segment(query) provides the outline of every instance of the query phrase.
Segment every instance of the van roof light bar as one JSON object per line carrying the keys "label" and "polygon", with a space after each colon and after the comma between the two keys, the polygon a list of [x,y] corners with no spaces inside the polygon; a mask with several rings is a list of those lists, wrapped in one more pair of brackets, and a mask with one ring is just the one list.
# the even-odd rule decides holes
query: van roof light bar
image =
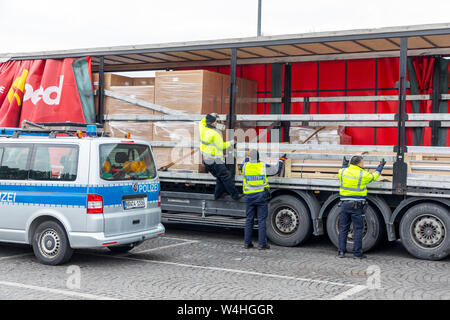
{"label": "van roof light bar", "polygon": [[[58,133],[63,133],[71,135],[76,135],[78,131],[85,133],[89,133],[89,136],[104,136],[103,124],[90,124],[67,122],[43,123],[35,123],[27,120],[23,120],[21,124],[21,128],[18,128],[18,130],[14,131],[13,136],[17,138],[20,134],[25,133],[44,133],[48,134],[50,138],[55,138]],[[96,127],[94,132],[91,128],[95,126]]]}

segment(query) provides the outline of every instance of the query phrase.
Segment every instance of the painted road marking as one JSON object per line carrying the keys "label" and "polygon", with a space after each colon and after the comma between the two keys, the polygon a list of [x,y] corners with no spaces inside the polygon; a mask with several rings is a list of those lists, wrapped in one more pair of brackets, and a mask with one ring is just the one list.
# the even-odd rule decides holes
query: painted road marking
{"label": "painted road marking", "polygon": [[28,252],[30,253],[26,253],[14,255],[10,256],[0,257],[0,261],[5,260],[12,259],[25,256],[33,255],[33,253],[32,253]]}
{"label": "painted road marking", "polygon": [[368,287],[363,285],[357,285],[352,288],[348,290],[347,290],[340,294],[330,299],[333,300],[342,300],[347,298],[351,296],[364,290],[368,289]]}
{"label": "painted road marking", "polygon": [[98,253],[82,252],[84,254],[111,258],[116,259],[121,259],[151,263],[191,268],[198,269],[220,271],[236,273],[252,275],[268,277],[281,279],[286,280],[294,280],[298,281],[340,286],[353,288],[358,285],[348,284],[330,281],[305,278],[301,278],[290,276],[286,276],[275,274],[264,273],[244,270],[223,268],[219,267],[203,266],[172,262],[164,261],[150,260],[135,258],[127,256],[116,256]]}
{"label": "painted road marking", "polygon": [[178,246],[190,244],[200,242],[197,240],[192,240],[188,241],[185,241],[185,242],[168,245],[154,248],[144,250],[140,251],[132,252],[128,253],[127,256],[135,254],[140,254],[155,251],[159,250],[164,249],[170,248]]}
{"label": "painted road marking", "polygon": [[5,286],[27,289],[50,293],[61,295],[72,296],[72,297],[89,299],[94,300],[120,300],[117,298],[113,298],[109,297],[90,294],[86,293],[71,291],[70,290],[56,289],[25,284],[13,282],[4,281],[0,281],[0,285]]}

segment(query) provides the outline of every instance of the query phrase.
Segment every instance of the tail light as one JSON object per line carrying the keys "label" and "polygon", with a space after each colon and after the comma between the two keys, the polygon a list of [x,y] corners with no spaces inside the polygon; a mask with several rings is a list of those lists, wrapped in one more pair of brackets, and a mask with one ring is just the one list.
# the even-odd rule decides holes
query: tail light
{"label": "tail light", "polygon": [[102,196],[94,194],[88,194],[87,205],[87,214],[94,214],[103,213],[103,201]]}
{"label": "tail light", "polygon": [[162,206],[161,205],[161,190],[159,190],[158,197],[158,207]]}

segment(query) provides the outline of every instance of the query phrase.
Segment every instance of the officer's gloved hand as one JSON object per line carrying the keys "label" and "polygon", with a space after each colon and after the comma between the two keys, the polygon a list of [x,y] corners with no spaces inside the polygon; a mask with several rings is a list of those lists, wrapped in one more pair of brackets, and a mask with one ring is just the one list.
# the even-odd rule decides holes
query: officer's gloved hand
{"label": "officer's gloved hand", "polygon": [[377,171],[380,173],[381,173],[386,163],[385,159],[383,158],[380,162],[380,163],[376,170]]}
{"label": "officer's gloved hand", "polygon": [[343,158],[342,167],[348,167],[349,163],[349,159],[348,161],[345,156]]}

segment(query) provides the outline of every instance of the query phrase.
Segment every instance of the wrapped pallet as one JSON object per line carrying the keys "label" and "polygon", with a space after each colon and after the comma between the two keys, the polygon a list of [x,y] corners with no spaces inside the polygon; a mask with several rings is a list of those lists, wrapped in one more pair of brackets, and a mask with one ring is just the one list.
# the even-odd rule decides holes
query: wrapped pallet
{"label": "wrapped pallet", "polygon": [[[236,105],[235,114],[257,114],[257,82],[255,81],[239,78],[237,76],[236,81],[237,90],[236,95]],[[225,114],[229,114],[229,105],[230,101],[229,97],[230,75],[223,75],[223,91],[222,108],[220,113]]]}
{"label": "wrapped pallet", "polygon": [[[112,86],[132,86],[135,78],[132,78],[124,76],[114,74],[110,73],[104,73],[104,89],[108,89]],[[99,75],[98,73],[94,73],[92,78],[94,87],[98,87],[99,79]]]}
{"label": "wrapped pallet", "polygon": [[153,126],[151,122],[145,122],[123,121],[107,121],[104,125],[104,130],[109,133],[113,137],[119,137],[123,138],[128,133],[130,133],[133,139],[140,139],[150,141],[152,136]]}
{"label": "wrapped pallet", "polygon": [[[177,147],[176,146],[172,148],[162,147],[156,147],[152,149],[155,156],[155,160],[158,167],[159,168],[165,167],[173,162],[176,163],[170,166],[170,170],[186,170],[196,172],[203,172],[204,170],[198,151],[194,149]],[[169,141],[181,143],[190,143],[194,141],[198,141],[198,126],[197,122],[187,121],[159,121],[153,123],[153,141]]]}
{"label": "wrapped pallet", "polygon": [[345,134],[345,127],[337,126],[332,126],[328,127],[290,127],[290,132],[289,132],[291,144],[313,144],[332,145],[351,144],[351,137]]}
{"label": "wrapped pallet", "polygon": [[[145,115],[154,114],[154,111],[151,109],[139,106],[123,101],[110,97],[106,96],[104,104],[104,114],[112,115],[113,114],[134,114]],[[154,104],[155,90],[154,86],[111,86],[108,90],[122,95],[132,99],[142,100],[150,103]]]}
{"label": "wrapped pallet", "polygon": [[222,100],[222,75],[217,73],[204,70],[194,70],[190,71],[157,72],[155,80],[155,104],[163,106],[172,109],[182,111],[188,114],[203,114],[215,112],[220,112]]}
{"label": "wrapped pallet", "polygon": [[[136,99],[151,103],[154,103],[154,94],[155,90],[153,85],[134,85],[134,84],[143,82],[135,81],[136,79],[113,75],[110,77],[105,77],[105,79],[109,79],[107,88],[105,89],[132,99]],[[108,121],[105,125],[105,131],[110,133],[111,136],[116,137],[123,137],[126,133],[130,133],[132,137],[134,137],[149,141],[153,140],[153,122],[113,121]],[[104,105],[104,114],[107,115],[130,114],[145,115],[151,115],[156,113],[151,109],[139,106],[111,97],[105,96]],[[146,78],[146,81],[151,81]],[[121,85],[114,85],[116,84],[123,84]]]}
{"label": "wrapped pallet", "polygon": [[[202,70],[185,71],[157,72],[152,86],[153,80],[144,78],[136,79],[112,75],[108,77],[108,84],[105,83],[105,89],[135,99],[142,100],[174,110],[180,111],[187,114],[204,114],[216,112],[220,114],[227,114],[229,107],[229,94],[227,90],[230,79],[228,75]],[[123,136],[129,131],[133,137],[155,141],[168,141],[185,143],[198,142],[198,122],[184,121],[163,121],[149,122],[109,121],[104,128],[114,136]],[[158,169],[170,165],[170,170],[186,170],[196,172],[204,172],[200,153],[194,149],[177,147],[158,147],[152,148]],[[236,112],[249,114],[256,113],[257,82],[237,78],[236,83],[238,88],[236,96]],[[109,97],[105,97],[104,113],[108,115],[121,114],[158,114],[152,110]]]}
{"label": "wrapped pallet", "polygon": [[[229,85],[229,76],[205,70],[192,70],[186,71],[157,72],[155,80],[155,104],[190,114],[204,114],[211,113],[228,114],[229,96],[226,89]],[[174,170],[180,169],[203,173],[204,170],[198,150],[193,150],[186,148],[154,148],[159,168],[173,162],[177,162],[169,169]],[[154,122],[153,141],[183,141],[188,142],[199,141],[197,122]],[[237,80],[238,90],[236,105],[243,109],[256,111],[256,82],[241,79]]]}

